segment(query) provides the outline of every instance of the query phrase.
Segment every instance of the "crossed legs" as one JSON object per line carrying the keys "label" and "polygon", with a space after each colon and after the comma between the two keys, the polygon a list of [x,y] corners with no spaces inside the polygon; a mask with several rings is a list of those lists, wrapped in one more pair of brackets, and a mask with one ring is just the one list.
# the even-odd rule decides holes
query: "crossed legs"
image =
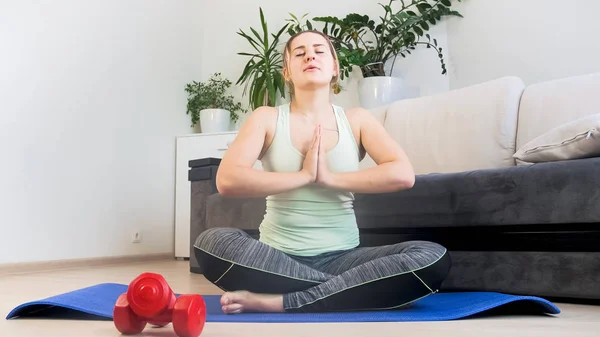
{"label": "crossed legs", "polygon": [[384,310],[403,306],[437,291],[450,270],[450,258],[445,248],[435,243],[424,241],[412,241],[377,247],[361,247],[341,252],[335,252],[307,258],[290,256],[256,240],[243,231],[235,228],[213,228],[202,233],[195,242],[194,251],[203,274],[211,282],[226,291],[221,300],[224,312],[235,313],[246,311],[291,312],[314,312],[364,310]]}

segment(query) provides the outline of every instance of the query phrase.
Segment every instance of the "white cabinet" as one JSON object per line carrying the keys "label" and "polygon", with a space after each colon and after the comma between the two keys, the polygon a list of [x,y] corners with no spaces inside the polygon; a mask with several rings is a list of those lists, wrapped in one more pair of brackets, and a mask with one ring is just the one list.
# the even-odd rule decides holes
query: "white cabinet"
{"label": "white cabinet", "polygon": [[[214,133],[202,133],[180,136],[176,138],[176,157],[175,198],[175,258],[189,258],[190,242],[190,206],[191,184],[188,179],[189,161],[207,157],[222,158],[230,143],[235,139],[237,132]],[[263,169],[258,160],[254,168]]]}

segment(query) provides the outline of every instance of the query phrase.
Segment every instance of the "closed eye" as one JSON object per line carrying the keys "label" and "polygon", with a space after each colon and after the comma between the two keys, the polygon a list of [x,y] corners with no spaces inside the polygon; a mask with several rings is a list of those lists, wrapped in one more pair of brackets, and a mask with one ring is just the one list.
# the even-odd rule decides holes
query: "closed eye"
{"label": "closed eye", "polygon": [[[299,57],[306,55],[304,54],[306,53],[299,53],[301,54],[297,54],[294,56]],[[319,54],[323,54],[325,52],[321,51],[316,51],[315,53]]]}

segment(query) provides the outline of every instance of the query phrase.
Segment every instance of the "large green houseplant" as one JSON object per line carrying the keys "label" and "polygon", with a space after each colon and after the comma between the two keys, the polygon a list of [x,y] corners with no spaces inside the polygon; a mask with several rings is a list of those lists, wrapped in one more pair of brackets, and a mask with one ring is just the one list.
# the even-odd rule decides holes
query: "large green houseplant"
{"label": "large green houseplant", "polygon": [[274,107],[277,103],[277,95],[285,99],[285,82],[282,72],[283,63],[282,54],[280,50],[280,41],[281,35],[288,29],[286,24],[275,34],[270,33],[264,15],[262,8],[259,9],[262,34],[250,26],[251,35],[241,30],[237,34],[245,38],[254,50],[253,52],[241,52],[237,54],[250,57],[242,72],[236,84],[245,83],[243,95],[248,96],[250,105],[252,109],[265,105]]}

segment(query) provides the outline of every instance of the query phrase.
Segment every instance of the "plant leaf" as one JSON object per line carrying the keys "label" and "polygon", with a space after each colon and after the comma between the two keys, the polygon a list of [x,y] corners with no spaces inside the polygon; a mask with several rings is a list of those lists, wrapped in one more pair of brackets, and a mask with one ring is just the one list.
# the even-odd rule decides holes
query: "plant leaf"
{"label": "plant leaf", "polygon": [[262,8],[258,7],[260,8],[260,17],[261,23],[263,30],[263,41],[264,49],[268,49],[268,30],[267,23],[265,20],[264,14]]}

